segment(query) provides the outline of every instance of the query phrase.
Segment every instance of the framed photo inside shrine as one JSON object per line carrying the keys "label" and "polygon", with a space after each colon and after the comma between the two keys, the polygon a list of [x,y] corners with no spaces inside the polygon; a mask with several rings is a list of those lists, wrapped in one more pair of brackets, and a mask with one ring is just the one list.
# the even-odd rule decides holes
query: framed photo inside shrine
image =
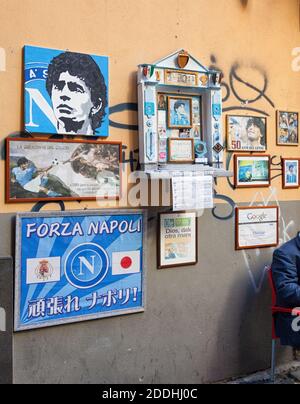
{"label": "framed photo inside shrine", "polygon": [[176,129],[181,128],[190,129],[193,127],[192,120],[192,97],[182,97],[168,96],[168,127],[172,129]]}

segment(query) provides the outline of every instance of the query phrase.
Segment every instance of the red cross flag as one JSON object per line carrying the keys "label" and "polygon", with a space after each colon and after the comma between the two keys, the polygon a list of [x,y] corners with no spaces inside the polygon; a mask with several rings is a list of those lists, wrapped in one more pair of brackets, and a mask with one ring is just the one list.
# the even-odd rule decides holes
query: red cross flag
{"label": "red cross flag", "polygon": [[128,251],[126,252],[118,252],[112,253],[112,275],[117,275],[132,274],[139,273],[140,271],[141,262],[140,257],[140,251]]}

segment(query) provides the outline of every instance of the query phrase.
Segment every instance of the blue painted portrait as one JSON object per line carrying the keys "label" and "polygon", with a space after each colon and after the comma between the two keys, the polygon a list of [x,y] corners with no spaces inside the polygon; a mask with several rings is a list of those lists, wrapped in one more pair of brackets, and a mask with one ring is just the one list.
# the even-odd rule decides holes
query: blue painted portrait
{"label": "blue painted portrait", "polygon": [[192,100],[189,98],[169,97],[168,103],[169,115],[169,128],[192,128]]}
{"label": "blue painted portrait", "polygon": [[29,46],[24,46],[24,92],[25,114],[25,130],[31,133],[39,133],[69,135],[81,135],[107,137],[109,129],[108,93],[109,89],[109,62],[108,57],[90,55],[79,53]]}

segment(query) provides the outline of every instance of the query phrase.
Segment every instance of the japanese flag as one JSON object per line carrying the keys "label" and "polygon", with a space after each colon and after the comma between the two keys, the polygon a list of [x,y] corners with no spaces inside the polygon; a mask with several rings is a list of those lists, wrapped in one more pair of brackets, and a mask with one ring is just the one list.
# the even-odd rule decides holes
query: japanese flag
{"label": "japanese flag", "polygon": [[128,251],[126,252],[118,252],[112,253],[112,275],[117,275],[132,274],[139,273],[140,271],[140,251]]}

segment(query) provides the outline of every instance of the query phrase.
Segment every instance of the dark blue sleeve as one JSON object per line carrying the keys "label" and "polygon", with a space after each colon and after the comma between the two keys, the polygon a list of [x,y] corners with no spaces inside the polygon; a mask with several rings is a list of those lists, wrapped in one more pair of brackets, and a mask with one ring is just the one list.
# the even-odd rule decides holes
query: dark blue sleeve
{"label": "dark blue sleeve", "polygon": [[277,300],[279,305],[283,305],[286,307],[295,308],[300,306],[300,289],[296,261],[295,257],[292,254],[288,255],[279,250],[276,250],[273,257],[272,272],[276,290],[277,294]]}

